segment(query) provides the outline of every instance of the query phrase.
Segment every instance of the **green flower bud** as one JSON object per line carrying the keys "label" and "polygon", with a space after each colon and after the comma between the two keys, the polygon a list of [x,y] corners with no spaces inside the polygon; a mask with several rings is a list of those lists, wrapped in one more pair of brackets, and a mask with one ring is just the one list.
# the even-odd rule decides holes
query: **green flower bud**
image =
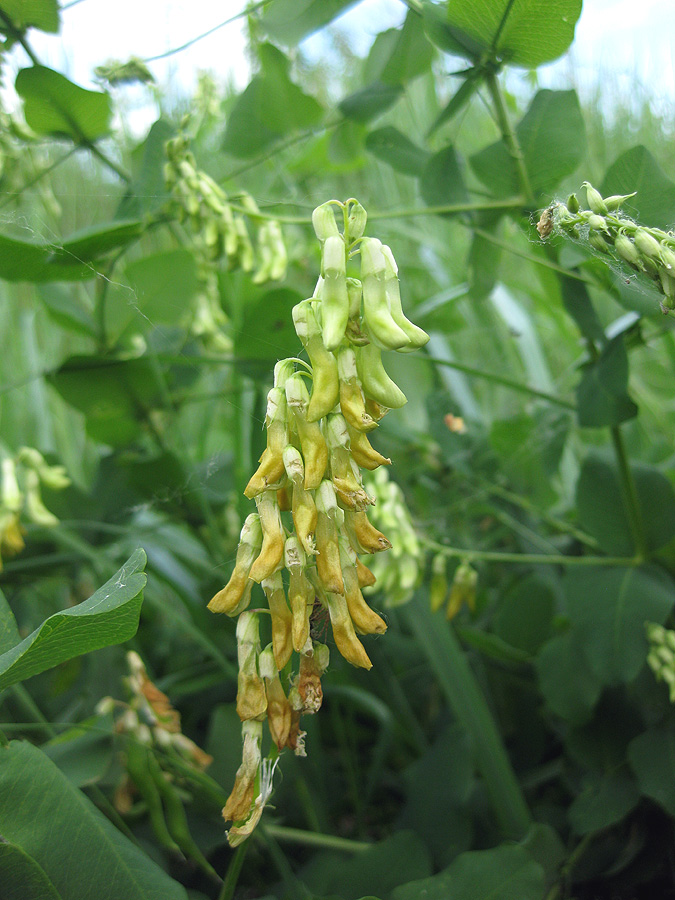
{"label": "green flower bud", "polygon": [[597,232],[591,231],[589,234],[589,244],[597,251],[605,254],[609,252],[608,245],[602,236]]}
{"label": "green flower bud", "polygon": [[335,206],[334,201],[330,201],[317,207],[312,214],[312,222],[317,238],[322,242],[332,236],[339,236],[339,232],[334,212]]}
{"label": "green flower bud", "polygon": [[358,201],[352,200],[349,209],[347,223],[348,237],[350,241],[355,241],[362,237],[365,231],[365,227],[367,222],[367,213],[363,206]]}
{"label": "green flower bud", "polygon": [[637,228],[633,239],[636,246],[640,252],[647,256],[656,259],[660,258],[661,250],[661,244],[650,234],[644,228]]}
{"label": "green flower bud", "polygon": [[598,231],[608,231],[606,222],[604,218],[600,215],[596,214],[592,214],[588,217],[587,222],[590,229]]}
{"label": "green flower bud", "polygon": [[602,216],[607,213],[608,209],[602,195],[587,181],[581,185],[586,188],[587,198],[587,203],[592,212]]}
{"label": "green flower bud", "polygon": [[567,201],[566,206],[570,213],[575,214],[579,212],[579,202],[575,194],[573,193],[569,195]]}
{"label": "green flower bud", "polygon": [[0,500],[3,509],[14,512],[18,512],[21,507],[23,496],[20,490],[16,474],[16,466],[14,461],[11,457],[6,457],[2,460],[1,473],[1,481]]}
{"label": "green flower bud", "polygon": [[625,201],[635,196],[637,192],[626,195],[611,195],[603,200],[608,211],[613,211],[622,206]]}
{"label": "green flower bud", "polygon": [[621,233],[615,237],[614,245],[618,255],[632,266],[639,269],[641,265],[641,258],[637,249],[631,240],[625,234]]}
{"label": "green flower bud", "polygon": [[321,310],[323,343],[329,351],[335,350],[343,340],[349,315],[349,299],[346,275],[346,250],[343,238],[339,235],[329,237],[325,240],[322,255],[322,270],[323,284],[321,288]]}

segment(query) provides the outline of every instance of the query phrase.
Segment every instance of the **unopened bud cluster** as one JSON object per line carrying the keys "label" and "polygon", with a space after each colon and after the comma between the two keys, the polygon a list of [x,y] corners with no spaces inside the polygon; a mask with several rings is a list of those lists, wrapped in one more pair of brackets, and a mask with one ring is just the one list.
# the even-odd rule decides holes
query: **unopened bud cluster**
{"label": "unopened bud cluster", "polygon": [[675,702],[675,631],[665,628],[659,624],[648,622],[646,626],[646,633],[650,647],[647,657],[647,662],[658,681],[662,681],[668,686],[671,703]]}
{"label": "unopened bud cluster", "polygon": [[[223,813],[226,820],[235,822],[227,837],[233,846],[246,838],[258,822],[269,792],[276,754],[287,747],[304,756],[300,715],[317,712],[322,702],[321,677],[328,664],[328,649],[322,639],[329,622],[337,649],[353,665],[369,669],[372,664],[358,635],[382,634],[387,624],[364,600],[362,589],[375,583],[375,576],[359,557],[390,549],[391,541],[369,521],[367,510],[376,502],[364,486],[360,469],[372,470],[392,462],[372,447],[368,436],[389,409],[401,407],[407,399],[383,368],[381,349],[409,351],[422,347],[429,337],[402,313],[396,264],[390,249],[374,238],[364,236],[366,212],[356,200],[344,202],[331,201],[313,211],[313,225],[321,246],[321,272],[313,296],[293,308],[294,327],[310,361],[289,358],[278,363],[266,406],[266,448],[244,492],[258,507],[244,522],[232,577],[208,605],[212,611],[239,617],[237,628],[239,665],[237,710],[243,723],[243,761]],[[248,610],[255,584],[262,585],[271,622],[271,643],[263,649],[260,638],[261,610]],[[265,719],[272,739],[274,757],[262,759],[261,744]],[[360,278],[347,276],[350,259],[360,253]],[[334,210],[341,214],[343,229],[339,230]]]}
{"label": "unopened bud cluster", "polygon": [[432,558],[431,571],[430,598],[432,611],[436,611],[444,606],[447,620],[452,620],[464,605],[473,613],[475,609],[476,593],[478,576],[476,571],[467,560],[462,561],[456,568],[452,582],[448,586],[447,569],[447,554],[439,553]]}
{"label": "unopened bud cluster", "polygon": [[42,527],[52,527],[58,524],[58,518],[44,506],[41,494],[41,484],[53,490],[59,490],[68,486],[70,481],[63,466],[48,464],[40,453],[34,448],[24,447],[14,456],[4,453],[0,447],[0,571],[2,567],[2,555],[13,555],[20,552],[24,547],[22,518]]}
{"label": "unopened bud cluster", "polygon": [[634,270],[650,278],[664,298],[660,305],[665,315],[675,308],[675,233],[638,225],[631,219],[621,214],[620,207],[635,194],[610,196],[605,198],[588,182],[584,182],[589,209],[581,210],[576,195],[571,194],[566,203],[556,202],[544,211],[537,225],[537,230],[543,240],[556,230],[574,239],[587,242],[596,252],[610,256]]}
{"label": "unopened bud cluster", "polygon": [[392,543],[392,551],[386,558],[374,557],[367,563],[378,582],[365,590],[367,594],[381,593],[385,605],[391,607],[405,604],[411,599],[414,591],[419,582],[426,555],[417,536],[405,498],[399,485],[390,480],[386,470],[380,468],[368,478],[366,483],[376,502],[372,514],[373,525],[387,533]]}
{"label": "unopened bud cluster", "polygon": [[175,772],[183,772],[186,767],[200,773],[212,762],[212,758],[182,733],[179,713],[173,708],[167,696],[149,679],[144,663],[138,654],[132,651],[126,655],[130,674],[124,681],[129,694],[129,701],[125,703],[106,696],[98,703],[97,712],[101,715],[114,714],[114,732],[124,738],[123,753],[124,774],[115,791],[114,802],[116,809],[123,814],[131,812],[137,799],[144,804],[157,840],[167,850],[185,855],[206,871],[213,872],[189,832],[185,810],[185,783]]}
{"label": "unopened bud cluster", "polygon": [[197,273],[201,286],[192,325],[193,332],[216,341],[225,349],[230,348],[222,329],[227,320],[220,304],[217,276],[218,267],[224,264],[229,270],[237,268],[253,273],[252,280],[256,284],[283,279],[286,273],[287,255],[279,221],[262,217],[255,201],[249,194],[242,193],[237,196],[237,206],[245,209],[245,214],[234,208],[225,191],[206,173],[198,168],[187,137],[182,134],[166,142],[165,181],[173,196],[173,204],[179,218],[190,226],[193,248],[197,264]]}

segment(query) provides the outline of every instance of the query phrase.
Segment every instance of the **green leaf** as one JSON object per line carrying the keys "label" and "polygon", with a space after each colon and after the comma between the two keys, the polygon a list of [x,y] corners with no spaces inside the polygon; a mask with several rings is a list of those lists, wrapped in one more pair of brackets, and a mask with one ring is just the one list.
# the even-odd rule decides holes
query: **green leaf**
{"label": "green leaf", "polygon": [[[476,302],[486,299],[491,293],[497,281],[502,257],[502,248],[482,235],[474,232],[471,241],[471,245],[467,261],[467,273],[471,297]],[[476,224],[490,234],[497,236],[499,225],[500,216],[488,213],[476,216]]]}
{"label": "green leaf", "polygon": [[133,180],[116,213],[116,218],[121,219],[138,217],[155,211],[167,201],[168,193],[164,177],[164,165],[166,160],[165,147],[166,142],[175,135],[175,127],[165,119],[160,118],[153,123],[146,137],[132,152],[132,162]]}
{"label": "green leaf", "polygon": [[[516,127],[516,134],[521,148],[531,187],[535,194],[550,194],[564,178],[574,172],[584,156],[586,144],[584,123],[577,96],[575,91],[555,91],[543,89],[536,94],[526,113]],[[505,197],[517,195],[521,189],[516,165],[503,140],[499,140],[470,157],[470,164],[477,177],[487,186],[494,196]]]}
{"label": "green leaf", "polygon": [[[0,9],[9,17],[16,28],[22,31],[30,27],[34,27],[49,33],[58,33],[60,25],[58,0],[0,0]],[[0,31],[5,31],[4,25],[0,20]]]}
{"label": "green leaf", "polygon": [[97,337],[97,326],[91,310],[81,296],[76,296],[74,291],[65,289],[62,285],[53,283],[42,283],[37,286],[36,293],[44,305],[51,319],[63,329],[69,331],[89,337]]}
{"label": "green leaf", "polygon": [[585,365],[580,383],[577,387],[577,414],[580,427],[597,427],[614,426],[635,417],[638,412],[638,407],[627,393],[628,381],[628,359],[624,341],[624,337],[621,333],[607,343],[600,353],[598,357]]}
{"label": "green leaf", "polygon": [[389,85],[376,81],[343,99],[339,104],[339,109],[344,116],[359,122],[366,122],[376,117],[391,107],[401,95],[403,88],[399,85]]}
{"label": "green leaf", "polygon": [[98,274],[94,263],[112,251],[128,245],[139,237],[143,230],[143,225],[138,219],[97,226],[73,234],[63,244],[45,243],[39,244],[21,241],[0,235],[0,278],[13,282],[79,281],[95,278]]}
{"label": "green leaf", "polygon": [[17,644],[21,640],[15,617],[2,591],[0,591],[0,656]]}
{"label": "green leaf", "polygon": [[292,45],[299,43],[302,39],[322,28],[356,2],[356,0],[277,0],[266,7],[260,20],[262,28],[269,36],[283,44]]}
{"label": "green leaf", "polygon": [[[643,145],[638,145],[621,154],[608,169],[600,189],[604,197],[616,194],[627,194],[636,191],[637,195],[631,198],[625,209],[646,225],[667,229],[671,227],[675,217],[675,184],[665,174],[649,151]],[[636,216],[632,210],[637,210]]]}
{"label": "green leaf", "polygon": [[92,142],[109,133],[112,115],[112,104],[108,94],[84,89],[74,84],[58,72],[42,66],[34,66],[18,71],[15,83],[15,89],[24,102],[24,113],[27,124],[37,133],[70,138],[76,143]]}
{"label": "green leaf", "polygon": [[110,446],[126,446],[140,434],[145,412],[158,401],[160,390],[152,363],[148,358],[121,360],[99,357],[71,357],[55,372],[49,375],[48,380],[68,403],[85,414],[85,427],[92,438]]}
{"label": "green leaf", "polygon": [[529,661],[531,654],[510,644],[498,635],[485,631],[479,628],[462,628],[458,627],[457,632],[462,641],[488,658],[504,663],[521,664]]}
{"label": "green leaf", "polygon": [[288,133],[316,125],[323,117],[323,108],[314,98],[306,94],[290,80],[288,73],[290,63],[283,53],[271,44],[264,43],[258,48],[262,69],[261,73],[255,76],[244,91],[237,99],[228,117],[223,144],[223,151],[238,157],[247,158],[255,155]]}
{"label": "green leaf", "polygon": [[7,748],[0,749],[0,832],[6,840],[18,846],[38,863],[63,900],[187,900],[185,889],[169,877],[139,848],[117,830],[37,747],[25,742],[12,741]]}
{"label": "green leaf", "polygon": [[570,619],[573,624],[575,639],[586,655],[589,667],[602,684],[609,685],[632,681],[645,663],[648,647],[644,626],[646,620],[663,624],[671,611],[675,600],[672,580],[660,569],[643,567],[637,568],[584,567],[583,570],[569,570],[563,581]]}
{"label": "green leaf", "polygon": [[432,877],[397,887],[391,894],[391,900],[491,900],[541,900],[545,887],[543,868],[521,847],[516,845],[502,845],[492,849],[462,853],[444,870]]}
{"label": "green leaf", "polygon": [[569,631],[563,635],[557,636],[543,645],[535,663],[541,692],[550,711],[574,725],[582,724],[588,720],[601,692],[601,683],[591,668],[574,631]]}
{"label": "green leaf", "polygon": [[430,853],[423,841],[413,831],[398,831],[389,837],[347,860],[341,859],[337,862],[332,877],[328,879],[327,892],[337,891],[342,900],[356,900],[372,890],[377,890],[379,895],[388,896],[390,891],[403,882],[417,878],[426,877],[432,870]]}
{"label": "green leaf", "polygon": [[589,340],[599,343],[601,346],[605,343],[606,337],[601,323],[593,306],[591,298],[586,285],[577,279],[568,277],[564,275],[560,275],[559,281],[561,289],[562,298],[565,308],[576,323],[582,335]]}
{"label": "green leaf", "polygon": [[639,802],[640,792],[634,778],[618,772],[604,774],[600,777],[591,775],[582,791],[573,801],[568,811],[569,822],[576,833],[582,835],[602,830],[620,822]]}
{"label": "green leaf", "polygon": [[3,840],[0,844],[0,880],[2,900],[61,900],[61,896],[37,862],[17,845]]}
{"label": "green leaf", "polygon": [[421,11],[427,36],[434,45],[446,53],[466,58],[477,62],[483,54],[484,47],[483,43],[474,39],[467,33],[449,23],[444,14],[444,9],[432,0],[420,0]]}
{"label": "green leaf", "polygon": [[387,126],[371,132],[368,135],[365,143],[366,149],[379,159],[388,164],[395,170],[407,175],[419,176],[429,158],[430,154],[415,144],[397,129],[391,126]]}
{"label": "green leaf", "polygon": [[549,639],[555,607],[555,599],[552,589],[536,575],[529,574],[515,584],[504,596],[494,620],[494,628],[497,635],[510,645],[534,655],[544,641]]}
{"label": "green leaf", "polygon": [[397,39],[390,57],[383,69],[380,78],[383,83],[393,85],[404,84],[418,76],[428,72],[431,66],[434,54],[433,48],[426,36],[421,17],[415,13],[409,11],[401,29],[397,31]]}
{"label": "green leaf", "polygon": [[[35,631],[14,647],[0,655],[0,690],[53,667],[62,662],[103,647],[124,642],[136,633],[146,578],[142,571],[146,560],[145,553],[139,548],[112,578],[91,597],[78,605],[54,614],[44,621]],[[0,834],[4,833],[0,826]]]}
{"label": "green leaf", "polygon": [[[616,466],[596,454],[589,454],[584,461],[577,483],[576,499],[579,521],[583,528],[597,540],[604,552],[614,555],[630,556],[635,550],[630,524],[626,515],[621,487]],[[633,464],[631,468],[641,509],[646,542],[648,550],[657,550],[669,543],[675,535],[675,492],[669,479],[653,467]]]}
{"label": "green leaf", "polygon": [[439,151],[430,158],[422,173],[420,180],[420,188],[424,201],[431,206],[465,204],[469,199],[468,193],[460,166],[459,158],[454,146],[450,145]]}
{"label": "green leaf", "polygon": [[[189,301],[196,292],[198,283],[194,253],[186,249],[178,249],[151,255],[133,262],[126,267],[125,275],[135,293],[139,311],[154,323],[175,324],[184,316]],[[135,309],[131,315],[137,315]]]}
{"label": "green leaf", "polygon": [[556,59],[566,51],[574,39],[575,26],[581,12],[582,0],[451,0],[448,4],[447,22],[467,34],[486,50],[490,49],[495,56],[511,64],[529,68],[533,68]]}
{"label": "green leaf", "polygon": [[303,298],[297,292],[286,288],[277,288],[263,293],[257,301],[246,305],[241,331],[234,335],[236,356],[251,367],[251,373],[260,375],[269,370],[270,365],[278,359],[293,355],[297,350],[297,337],[293,325],[291,310]]}
{"label": "green leaf", "polygon": [[567,855],[565,847],[558,834],[551,826],[541,823],[534,823],[520,844],[534,860],[543,867],[547,883],[553,882],[557,877],[561,865]]}
{"label": "green leaf", "polygon": [[637,777],[642,793],[658,802],[671,816],[675,816],[675,722],[671,716],[668,720],[634,738],[628,748],[628,758],[631,766]]}
{"label": "green leaf", "polygon": [[108,770],[113,760],[114,750],[112,741],[113,735],[112,717],[95,716],[64,732],[42,746],[42,750],[60,769],[77,788],[97,783]]}
{"label": "green leaf", "polygon": [[462,110],[482,83],[480,69],[469,69],[465,79],[432,124],[427,133],[427,137],[431,137],[440,127],[452,119],[458,112]]}

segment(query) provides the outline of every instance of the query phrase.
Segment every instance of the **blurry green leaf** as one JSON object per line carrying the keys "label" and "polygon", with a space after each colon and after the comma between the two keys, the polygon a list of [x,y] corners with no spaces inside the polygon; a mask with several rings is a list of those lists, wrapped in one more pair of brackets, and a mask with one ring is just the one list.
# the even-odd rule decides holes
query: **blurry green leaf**
{"label": "blurry green leaf", "polygon": [[[190,300],[196,292],[198,287],[195,258],[193,253],[186,249],[178,249],[151,255],[135,261],[127,266],[125,275],[136,295],[137,308],[154,323],[175,324],[184,316]],[[135,317],[138,310],[134,309],[131,314]]]}
{"label": "blurry green leaf", "polygon": [[314,32],[322,28],[356,2],[356,0],[275,0],[275,2],[266,6],[260,21],[264,31],[274,39],[286,45],[294,45]]}
{"label": "blurry green leaf", "polygon": [[632,769],[636,773],[642,793],[659,803],[671,816],[675,816],[675,722],[671,716],[668,720],[636,737],[629,746],[628,756]]}
{"label": "blurry green leaf", "polygon": [[[482,235],[474,232],[471,241],[471,245],[467,262],[467,273],[470,289],[470,294],[473,300],[479,302],[487,298],[492,291],[497,281],[502,255],[502,248]],[[485,215],[477,218],[477,223],[489,233],[495,235],[498,228],[499,218],[492,215]]]}
{"label": "blurry green leaf", "polygon": [[146,137],[132,152],[132,162],[133,180],[120,204],[115,218],[132,218],[155,211],[166,202],[168,192],[164,177],[164,165],[166,161],[165,144],[175,133],[175,127],[165,119],[160,118],[153,123]]}
{"label": "blurry green leaf", "polygon": [[399,85],[389,85],[376,81],[343,99],[339,104],[339,109],[345,117],[361,122],[366,122],[376,117],[391,107],[401,95],[403,88]]}
{"label": "blurry green leaf", "polygon": [[291,313],[292,308],[304,298],[296,292],[287,288],[278,288],[265,292],[256,303],[246,306],[240,332],[235,335],[235,350],[237,358],[259,375],[269,371],[270,366],[279,359],[292,355],[297,351],[298,344]]}
{"label": "blurry green leaf", "polygon": [[542,823],[534,823],[520,844],[534,860],[543,867],[548,884],[556,879],[561,865],[567,855],[566,849],[557,832],[549,825]]}
{"label": "blurry green leaf", "polygon": [[366,129],[365,125],[354,120],[344,119],[331,132],[328,145],[328,157],[332,163],[346,167],[347,172],[359,167],[365,162],[365,147]]}
{"label": "blurry green leaf", "polygon": [[[577,483],[576,498],[579,521],[583,528],[595,538],[606,553],[615,555],[630,556],[635,550],[632,534],[625,510],[622,491],[616,467],[595,454],[589,454],[584,461]],[[642,513],[644,530],[648,549],[657,550],[666,545],[675,535],[675,492],[669,479],[653,467],[634,464],[631,468]]]}
{"label": "blurry green leaf", "polygon": [[588,662],[575,632],[572,630],[563,635],[556,636],[541,647],[535,665],[542,694],[550,711],[573,724],[581,724],[587,720],[601,693],[601,684]]}
{"label": "blurry green leaf", "polygon": [[569,616],[574,626],[574,637],[585,653],[590,668],[602,684],[609,685],[632,681],[645,663],[648,646],[644,628],[645,621],[664,623],[672,608],[675,598],[672,581],[662,570],[643,567],[637,568],[584,567],[566,572],[563,583],[567,599]]}
{"label": "blurry green leaf", "polygon": [[112,717],[95,716],[60,734],[42,746],[42,750],[59,768],[76,787],[81,787],[98,782],[110,767],[113,760],[113,728]]}
{"label": "blurry green leaf", "polygon": [[587,777],[587,783],[583,790],[573,801],[568,811],[569,822],[576,833],[582,835],[607,828],[621,821],[639,802],[640,792],[633,778],[619,772]]}
{"label": "blurry green leaf", "polygon": [[85,280],[94,278],[99,274],[92,263],[114,250],[126,246],[137,238],[143,230],[142,222],[135,220],[93,227],[73,234],[61,245],[50,243],[37,244],[17,240],[0,235],[0,278],[10,281],[25,281],[36,282]]}
{"label": "blurry green leaf", "polygon": [[147,854],[129,840],[81,793],[39,749],[26,742],[12,741],[7,748],[0,749],[0,834],[37,861],[63,900],[88,900],[95,897],[102,900],[187,900],[185,889],[162,871]]}
{"label": "blurry green leaf", "polygon": [[62,896],[56,890],[54,886],[37,862],[17,845],[3,840],[0,844],[0,886],[2,900],[61,900]]}
{"label": "blurry green leaf", "polygon": [[[57,33],[59,29],[59,8],[57,0],[0,0],[0,10],[10,18],[14,26],[22,31],[30,27],[34,27],[49,33]],[[0,31],[4,31],[4,24],[0,19]]]}
{"label": "blurry green leaf", "polygon": [[[535,194],[550,194],[564,177],[574,172],[584,156],[586,143],[584,123],[577,96],[575,91],[556,91],[541,89],[535,96],[526,113],[516,127],[516,133],[522,152],[530,184]],[[470,165],[477,176],[495,197],[516,196],[521,190],[517,167],[503,140],[499,140],[470,157]]]}
{"label": "blurry green leaf", "polygon": [[397,823],[404,828],[412,829],[428,846],[436,856],[441,856],[448,851],[461,852],[470,847],[472,830],[467,810],[471,794],[475,786],[474,765],[469,736],[459,725],[454,724],[446,728],[422,755],[403,771],[406,801]]}
{"label": "blurry green leaf", "polygon": [[2,591],[0,591],[0,655],[14,647],[21,639],[15,617]]}
{"label": "blurry green leaf", "polygon": [[598,357],[585,365],[580,383],[577,387],[577,413],[580,426],[594,428],[617,425],[636,416],[639,409],[627,393],[628,381],[628,359],[623,335],[618,335],[601,350]]}
{"label": "blurry green leaf", "polygon": [[501,637],[478,628],[457,627],[457,632],[460,638],[467,644],[488,658],[503,662],[515,664],[521,664],[530,660],[530,653],[511,645]]}
{"label": "blurry green leaf", "polygon": [[445,7],[431,0],[419,0],[426,34],[430,41],[443,52],[476,61],[482,56],[484,47],[482,42],[477,41],[466,32],[450,23],[445,15]]}
{"label": "blurry green leaf", "polygon": [[427,137],[431,136],[443,125],[454,117],[458,112],[462,110],[482,83],[479,69],[470,69],[461,85],[437,117],[427,133]]}
{"label": "blurry green leaf", "polygon": [[[78,605],[54,614],[47,619],[31,634],[18,644],[0,655],[0,690],[53,667],[65,661],[100,648],[126,641],[136,633],[146,578],[142,572],[146,559],[144,551],[139,548],[117,573],[91,597]],[[4,833],[0,826],[0,834]]]}
{"label": "blurry green leaf", "polygon": [[502,600],[494,620],[494,627],[496,634],[510,645],[532,654],[536,653],[543,642],[549,638],[555,609],[555,597],[550,587],[536,575],[528,574],[514,585],[505,595]]}
{"label": "blurry green leaf", "polygon": [[485,49],[490,49],[498,57],[509,63],[527,68],[533,68],[557,58],[564,53],[573,41],[575,25],[581,12],[582,0],[449,0],[447,20],[450,25],[458,28],[471,37]]}
{"label": "blurry green leaf", "polygon": [[423,198],[428,205],[433,206],[458,205],[467,203],[469,199],[468,193],[460,166],[459,158],[454,146],[450,145],[439,151],[430,158],[423,171],[420,180],[420,188]]}
{"label": "blurry green leaf", "polygon": [[629,200],[624,209],[640,221],[649,226],[667,229],[671,227],[675,218],[675,185],[664,173],[650,152],[643,145],[638,145],[621,154],[610,166],[600,187],[603,197],[615,194],[626,194],[636,191],[637,195]]}
{"label": "blurry green leaf", "polygon": [[112,115],[112,104],[108,94],[84,89],[74,84],[58,72],[42,66],[32,66],[18,72],[15,83],[15,89],[24,102],[24,113],[27,124],[38,134],[47,134],[57,137],[69,137],[76,143],[95,141],[109,132]]}
{"label": "blurry green leaf", "polygon": [[429,158],[430,154],[415,144],[397,129],[391,126],[387,126],[373,131],[368,134],[366,141],[366,149],[379,159],[388,164],[397,171],[408,175],[419,176]]}
{"label": "blurry green leaf", "polygon": [[288,74],[289,60],[273,45],[265,43],[258,47],[262,70],[260,74],[254,76],[244,91],[237,99],[228,117],[222,148],[226,152],[237,157],[248,158],[255,155],[287,133],[317,125],[323,115],[323,109],[317,101],[291,81]]}
{"label": "blurry green leaf", "polygon": [[411,831],[399,831],[358,854],[353,855],[348,859],[337,859],[332,875],[328,880],[327,893],[338,892],[341,900],[356,900],[371,891],[376,889],[380,896],[388,896],[391,890],[405,881],[426,877],[432,870],[430,854],[426,846],[418,836]]}
{"label": "blurry green leaf", "polygon": [[418,76],[428,72],[431,66],[434,54],[433,48],[426,36],[421,17],[415,13],[409,11],[401,29],[397,31],[397,39],[392,53],[380,76],[382,82],[391,85],[404,84]]}
{"label": "blurry green leaf", "polygon": [[65,289],[61,285],[52,283],[42,283],[37,286],[37,294],[46,308],[50,318],[65,330],[91,337],[97,337],[97,326],[91,311],[74,291]]}
{"label": "blurry green leaf", "polygon": [[[602,345],[606,341],[604,330],[593,306],[591,298],[586,285],[577,279],[561,275],[559,279],[563,301],[565,308],[575,321],[583,337]],[[607,268],[603,264],[603,269]]]}
{"label": "blurry green leaf", "polygon": [[138,436],[146,413],[157,401],[160,393],[152,363],[146,358],[122,360],[99,357],[71,357],[55,372],[50,375],[48,380],[68,403],[85,414],[85,425],[88,432],[96,441],[113,446],[125,446]]}
{"label": "blurry green leaf", "polygon": [[467,852],[460,855],[444,870],[434,876],[397,887],[391,894],[391,900],[481,900],[542,900],[545,887],[543,870],[522,847],[515,845],[502,845],[489,850]]}

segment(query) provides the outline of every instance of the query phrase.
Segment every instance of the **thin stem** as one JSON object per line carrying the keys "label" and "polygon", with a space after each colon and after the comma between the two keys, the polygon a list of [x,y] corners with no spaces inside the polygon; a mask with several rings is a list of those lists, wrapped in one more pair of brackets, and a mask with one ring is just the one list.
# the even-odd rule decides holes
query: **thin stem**
{"label": "thin stem", "polygon": [[431,613],[427,593],[418,592],[413,601],[403,608],[403,612],[438,679],[438,683],[457,719],[472,740],[477,768],[483,779],[495,813],[505,836],[517,840],[523,837],[531,825],[531,816],[497,728],[484,697],[452,628],[443,624],[437,615]]}
{"label": "thin stem", "polygon": [[236,849],[236,850],[227,870],[222,886],[221,890],[218,896],[218,900],[232,900],[247,851],[250,842],[246,841]]}
{"label": "thin stem", "polygon": [[519,181],[523,192],[529,202],[534,204],[534,196],[523,154],[515,131],[511,125],[501,89],[496,73],[488,70],[486,74],[486,83],[494,106],[494,110],[502,137],[513,160],[516,167]]}
{"label": "thin stem", "polygon": [[271,0],[259,0],[259,2],[255,3],[233,16],[191,39],[182,45],[149,58],[145,58],[142,62],[149,63],[164,59],[175,54],[179,53],[231,23],[240,18],[247,16],[271,2]]}
{"label": "thin stem", "polygon": [[595,285],[593,279],[580,274],[571,269],[567,269],[542,257],[538,257],[516,248],[513,243],[499,238],[493,235],[489,232],[479,228],[472,227],[472,232],[495,245],[521,258],[529,261],[536,265],[545,267],[575,280],[583,282],[591,285]]}
{"label": "thin stem", "polygon": [[63,155],[56,160],[37,172],[35,175],[21,186],[20,190],[8,194],[3,202],[0,202],[0,210],[12,202],[26,190],[34,185],[44,177],[49,174],[74,154],[78,149],[75,145]]}
{"label": "thin stem", "polygon": [[640,565],[644,559],[640,556],[628,557],[593,556],[571,556],[559,554],[530,554],[495,551],[486,551],[446,546],[424,537],[422,542],[428,547],[438,553],[443,554],[451,558],[459,558],[471,561],[479,560],[497,562],[570,566],[605,566],[632,567]]}
{"label": "thin stem", "polygon": [[295,828],[268,824],[264,826],[266,833],[280,841],[301,845],[341,851],[352,853],[359,853],[374,846],[367,842],[348,839],[337,836],[310,832]]}
{"label": "thin stem", "polygon": [[570,410],[575,411],[577,407],[572,402],[564,400],[548,393],[528,386],[503,376],[460,363],[439,358],[420,355],[417,359],[421,361],[428,361],[438,365],[446,366],[479,378],[491,381],[516,391],[530,395]]}
{"label": "thin stem", "polygon": [[635,480],[629,463],[621,430],[620,425],[614,425],[610,430],[618,467],[624,504],[635,546],[637,559],[641,562],[648,556],[648,549],[639,497],[637,491]]}

